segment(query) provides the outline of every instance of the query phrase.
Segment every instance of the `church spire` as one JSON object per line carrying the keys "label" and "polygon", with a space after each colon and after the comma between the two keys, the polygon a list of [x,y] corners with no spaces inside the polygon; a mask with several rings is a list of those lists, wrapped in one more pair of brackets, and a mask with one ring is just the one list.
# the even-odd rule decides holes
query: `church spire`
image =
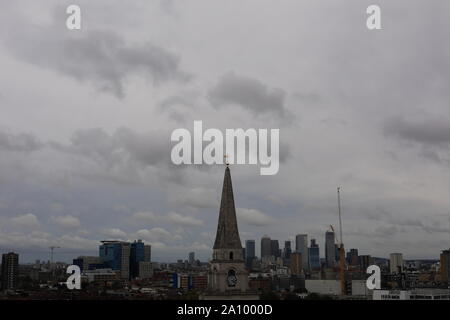
{"label": "church spire", "polygon": [[231,176],[229,167],[227,164],[225,171],[224,179],[223,183],[222,196],[220,208],[217,232],[213,249],[242,249],[242,246],[239,235],[234,200]]}

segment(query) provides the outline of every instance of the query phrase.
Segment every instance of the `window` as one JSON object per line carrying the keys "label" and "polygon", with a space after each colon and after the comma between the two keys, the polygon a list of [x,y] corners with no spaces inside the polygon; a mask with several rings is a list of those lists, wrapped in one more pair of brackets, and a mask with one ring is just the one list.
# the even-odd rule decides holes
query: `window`
{"label": "window", "polygon": [[232,260],[233,260],[233,252],[230,252],[229,255],[229,259]]}

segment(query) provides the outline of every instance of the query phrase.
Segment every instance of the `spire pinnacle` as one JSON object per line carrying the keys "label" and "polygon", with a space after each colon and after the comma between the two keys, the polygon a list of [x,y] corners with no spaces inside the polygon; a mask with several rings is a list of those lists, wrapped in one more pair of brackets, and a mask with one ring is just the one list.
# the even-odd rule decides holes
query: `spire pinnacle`
{"label": "spire pinnacle", "polygon": [[214,245],[214,249],[242,249],[242,246],[239,235],[236,215],[233,191],[230,170],[228,164],[225,170],[223,185],[221,202],[220,207],[218,225],[216,237]]}
{"label": "spire pinnacle", "polygon": [[229,155],[227,154],[225,154],[224,157],[224,161],[227,167],[229,167],[229,164],[228,159]]}

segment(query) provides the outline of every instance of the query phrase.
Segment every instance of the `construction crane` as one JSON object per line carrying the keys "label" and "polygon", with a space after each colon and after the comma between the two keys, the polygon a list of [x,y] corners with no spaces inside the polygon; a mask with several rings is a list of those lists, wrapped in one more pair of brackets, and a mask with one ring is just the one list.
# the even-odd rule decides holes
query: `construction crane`
{"label": "construction crane", "polygon": [[61,248],[58,246],[51,246],[49,247],[51,251],[51,265],[53,265],[54,249]]}
{"label": "construction crane", "polygon": [[345,274],[344,275],[345,263],[345,252],[343,240],[342,222],[341,213],[341,208],[340,191],[341,187],[337,187],[338,210],[339,220],[339,231],[340,235],[339,248],[339,275],[341,287],[341,293],[342,295],[346,295]]}

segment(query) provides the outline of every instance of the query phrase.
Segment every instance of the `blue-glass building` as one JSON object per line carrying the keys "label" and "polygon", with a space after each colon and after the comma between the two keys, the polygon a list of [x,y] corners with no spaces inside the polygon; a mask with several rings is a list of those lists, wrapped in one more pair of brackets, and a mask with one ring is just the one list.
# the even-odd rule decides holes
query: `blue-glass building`
{"label": "blue-glass building", "polygon": [[145,260],[145,247],[144,243],[140,240],[136,241],[135,241],[131,244],[130,259],[130,270],[131,278],[134,278],[139,276],[139,262],[144,262]]}
{"label": "blue-glass building", "polygon": [[319,251],[319,247],[315,240],[316,239],[311,239],[311,243],[309,248],[308,249],[309,257],[310,269],[320,269],[321,266],[320,261]]}
{"label": "blue-glass building", "polygon": [[100,245],[99,250],[99,254],[101,261],[105,266],[114,270],[121,270],[121,278],[125,279],[129,279],[130,275],[130,243],[125,242],[121,241],[102,241],[102,245]]}
{"label": "blue-glass building", "polygon": [[246,240],[245,243],[245,256],[246,264],[247,268],[251,268],[252,261],[255,257],[255,240]]}

